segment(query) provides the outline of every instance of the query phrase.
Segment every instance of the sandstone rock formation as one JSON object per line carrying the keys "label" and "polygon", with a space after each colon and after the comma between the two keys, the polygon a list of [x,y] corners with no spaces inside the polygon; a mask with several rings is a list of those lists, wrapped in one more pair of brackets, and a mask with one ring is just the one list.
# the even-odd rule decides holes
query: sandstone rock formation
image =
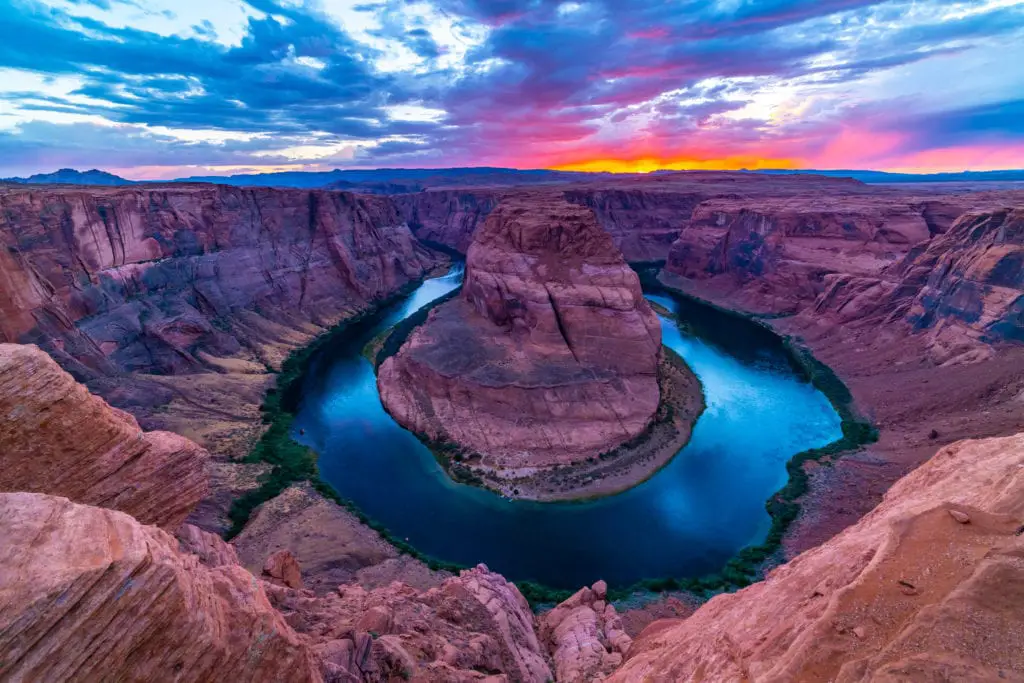
{"label": "sandstone rock formation", "polygon": [[67,191],[58,189],[5,191],[0,196],[0,237],[5,253],[0,340],[26,342],[37,341],[86,378],[116,370],[170,373],[218,369],[217,358],[241,358],[274,365],[281,354],[268,349],[296,331],[308,333],[309,322],[323,327],[416,279],[433,263],[430,256],[415,242],[392,204],[384,199],[339,193],[211,186],[175,186],[171,188]]}
{"label": "sandstone rock formation", "polygon": [[462,253],[467,251],[477,228],[482,225],[489,214],[497,205],[502,195],[503,190],[475,189],[471,190],[436,190],[396,196],[392,198],[405,221],[419,239],[443,245]]}
{"label": "sandstone rock formation", "polygon": [[509,470],[569,463],[605,452],[645,430],[659,403],[658,367],[661,342],[659,321],[643,297],[638,280],[589,211],[546,194],[508,199],[492,212],[470,246],[462,296],[433,310],[426,324],[414,331],[398,354],[382,363],[378,382],[384,404],[401,423],[438,441],[450,441],[483,456],[488,466]]}
{"label": "sandstone rock formation", "polygon": [[166,432],[143,432],[131,414],[112,408],[77,382],[42,351],[33,346],[0,344],[0,491],[32,491],[64,496],[76,502],[117,509],[128,513],[144,523],[175,529],[188,515],[194,506],[208,492],[207,453],[186,438]]}
{"label": "sandstone rock formation", "polygon": [[63,498],[27,493],[0,493],[0,576],[0,675],[4,680],[25,681],[165,680],[198,681],[222,679],[227,671],[234,680],[308,682],[321,680],[318,663],[283,617],[270,605],[260,583],[238,565],[206,566],[196,556],[180,552],[176,539],[154,527],[144,526],[122,512],[75,504]]}
{"label": "sandstone rock formation", "polygon": [[263,568],[263,574],[270,577],[272,581],[277,582],[290,588],[299,589],[304,588],[300,568],[294,556],[287,550],[280,550],[268,557]]}
{"label": "sandstone rock formation", "polygon": [[[627,663],[610,680],[619,681],[755,680],[769,683],[773,681],[1020,680],[1024,675],[1024,505],[1024,433],[1011,437],[959,442],[941,450],[931,460],[893,486],[880,506],[837,537],[774,570],[765,581],[733,594],[717,596],[683,622],[655,622],[633,643]],[[950,511],[967,514],[970,522],[961,524]]]}
{"label": "sandstone rock formation", "polygon": [[184,524],[175,531],[182,551],[197,556],[203,564],[212,567],[240,564],[235,547],[231,544],[224,541],[221,537],[201,529],[191,524]]}
{"label": "sandstone rock formation", "polygon": [[554,661],[556,678],[559,683],[583,683],[602,679],[620,666],[632,643],[632,639],[626,633],[614,606],[607,601],[607,585],[601,580],[589,588],[584,588],[540,618],[540,634]]}
{"label": "sandstone rock formation", "polygon": [[305,585],[319,594],[333,592],[339,584],[357,580],[359,571],[399,557],[397,551],[382,539],[377,532],[362,524],[349,512],[318,494],[308,485],[296,485],[289,488],[255,510],[241,533],[231,540],[237,551],[241,564],[255,574],[262,572],[269,555],[285,550],[293,555],[301,569]]}
{"label": "sandstone rock formation", "polygon": [[481,565],[465,572],[424,593],[399,583],[369,591],[355,584],[342,585],[335,594],[318,597],[278,586],[267,587],[272,601],[302,635],[309,640],[322,663],[325,679],[333,681],[387,681],[399,679],[450,683],[503,680],[542,683],[553,679],[534,629],[533,613],[516,587]]}
{"label": "sandstone rock formation", "polygon": [[1004,209],[994,212],[965,214],[945,233],[912,249],[902,260],[883,271],[880,277],[829,276],[826,280],[826,289],[815,302],[811,314],[819,318],[835,318],[846,323],[893,326],[902,321],[910,332],[925,332],[932,357],[939,363],[971,361],[994,355],[994,344],[1024,341],[1024,209]]}
{"label": "sandstone rock formation", "polygon": [[268,383],[267,367],[277,367],[289,352],[336,323],[423,276],[437,261],[415,240],[390,200],[336,192],[193,185],[117,188],[0,188],[0,342],[37,343],[77,377],[117,406],[131,410],[147,427],[170,429],[193,436],[219,452],[236,453],[240,430],[258,419],[255,409]]}

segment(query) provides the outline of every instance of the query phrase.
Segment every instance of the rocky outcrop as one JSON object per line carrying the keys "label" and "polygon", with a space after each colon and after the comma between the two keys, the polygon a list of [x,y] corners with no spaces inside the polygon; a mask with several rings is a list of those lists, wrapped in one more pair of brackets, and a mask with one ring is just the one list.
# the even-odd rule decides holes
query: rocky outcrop
{"label": "rocky outcrop", "polygon": [[766,580],[734,594],[718,595],[683,622],[654,622],[632,645],[627,663],[610,680],[738,680],[775,681],[1016,680],[1024,675],[1024,541],[1024,433],[1011,437],[959,442],[940,450],[933,458],[891,488],[879,507],[836,537],[771,572]]}
{"label": "rocky outcrop", "polygon": [[307,484],[292,486],[256,509],[240,534],[232,539],[232,544],[237,550],[241,564],[256,575],[263,571],[270,555],[285,551],[294,557],[302,572],[302,580],[306,586],[319,594],[333,592],[339,584],[356,580],[360,570],[377,565],[398,557],[397,551],[380,537],[377,532],[363,524],[350,512],[321,496]]}
{"label": "rocky outcrop", "polygon": [[503,680],[542,683],[553,679],[534,629],[533,613],[516,587],[481,565],[424,592],[398,583],[369,591],[355,584],[342,585],[334,594],[316,597],[279,586],[267,587],[272,600],[299,632],[309,639],[322,663],[325,679],[334,681],[387,681],[400,679],[442,683]]}
{"label": "rocky outcrop", "polygon": [[0,493],[0,576],[0,676],[6,680],[86,681],[101,680],[148,681],[160,680],[203,681],[221,679],[226,671],[239,680],[308,682],[321,680],[318,663],[283,617],[270,605],[260,582],[238,565],[226,564],[211,569],[196,556],[180,551],[178,541],[158,528],[143,525],[123,512],[75,504],[63,498],[27,493]]}
{"label": "rocky outcrop", "polygon": [[589,588],[583,588],[567,600],[542,616],[540,620],[540,637],[551,653],[555,664],[556,680],[560,683],[584,683],[596,680],[601,680],[620,666],[632,643],[632,639],[626,633],[614,606],[607,601],[607,585],[601,580]]}
{"label": "rocky outcrop", "polygon": [[0,491],[32,491],[64,496],[76,502],[117,509],[128,513],[144,523],[175,529],[188,515],[195,504],[206,495],[208,486],[207,453],[188,439],[166,432],[143,432],[133,416],[113,408],[79,384],[42,351],[33,346],[0,344]]}
{"label": "rocky outcrop", "polygon": [[591,457],[616,446],[644,431],[659,405],[658,366],[661,342],[659,321],[643,297],[637,277],[596,222],[592,212],[547,194],[510,198],[493,211],[470,247],[462,296],[435,309],[424,325],[413,332],[398,354],[382,363],[378,381],[384,405],[401,423],[433,439],[452,442],[483,457],[486,466],[502,470],[549,467]]}
{"label": "rocky outcrop", "polygon": [[182,551],[196,555],[206,566],[215,567],[240,564],[235,548],[220,537],[190,524],[184,524],[175,532]]}

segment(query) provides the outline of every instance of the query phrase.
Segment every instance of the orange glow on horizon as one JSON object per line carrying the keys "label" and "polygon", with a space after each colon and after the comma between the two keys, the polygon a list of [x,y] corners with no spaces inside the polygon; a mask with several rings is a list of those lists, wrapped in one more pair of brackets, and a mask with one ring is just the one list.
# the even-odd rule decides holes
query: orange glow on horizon
{"label": "orange glow on horizon", "polygon": [[594,159],[554,165],[551,170],[570,171],[626,173],[648,173],[661,170],[679,171],[694,170],[723,171],[773,169],[799,169],[804,165],[793,159],[735,156],[716,159],[699,159],[693,158],[671,159],[650,158],[628,159]]}

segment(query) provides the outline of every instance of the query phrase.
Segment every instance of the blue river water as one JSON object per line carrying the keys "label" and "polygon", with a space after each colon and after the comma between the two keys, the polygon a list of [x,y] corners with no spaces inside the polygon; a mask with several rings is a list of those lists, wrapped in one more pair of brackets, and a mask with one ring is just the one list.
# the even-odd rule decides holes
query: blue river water
{"label": "blue river water", "polygon": [[443,560],[469,565],[483,562],[511,580],[534,580],[559,588],[575,588],[602,578],[619,587],[647,577],[695,577],[717,570],[742,547],[763,541],[771,523],[764,502],[786,482],[785,463],[797,452],[829,443],[841,436],[840,419],[827,399],[793,370],[778,339],[755,324],[652,292],[647,297],[675,314],[660,317],[664,343],[683,357],[703,383],[707,408],[695,426],[691,442],[653,478],[623,493],[584,503],[540,503],[506,500],[490,492],[452,482],[427,448],[386,414],[380,402],[373,368],[360,352],[370,338],[460,285],[463,272],[459,269],[443,277],[427,280],[414,292],[314,357],[305,381],[294,429],[305,431],[299,439],[318,452],[321,475],[344,497],[424,553]]}

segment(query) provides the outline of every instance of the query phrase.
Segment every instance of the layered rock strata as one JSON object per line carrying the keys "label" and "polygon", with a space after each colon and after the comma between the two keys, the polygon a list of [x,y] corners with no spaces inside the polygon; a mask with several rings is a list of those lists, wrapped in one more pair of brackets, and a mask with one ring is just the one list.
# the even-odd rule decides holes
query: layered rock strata
{"label": "layered rock strata", "polygon": [[684,621],[653,623],[634,642],[625,665],[610,679],[616,681],[740,680],[773,681],[1019,680],[1024,671],[1024,434],[1011,437],[963,442],[943,448],[932,459],[891,488],[880,506],[837,537],[774,570],[765,581],[733,594],[717,596]]}
{"label": "layered rock strata", "polygon": [[123,512],[70,503],[66,498],[27,493],[0,493],[0,575],[4,589],[0,595],[0,677],[8,681],[95,681],[216,680],[228,673],[239,681],[321,681],[318,662],[278,611],[270,604],[260,582],[237,564],[204,565],[197,556],[181,552],[177,540],[158,528],[143,525]]}
{"label": "layered rock strata", "polygon": [[632,639],[627,635],[614,605],[607,601],[607,584],[600,580],[589,588],[584,588],[542,616],[540,620],[540,632],[542,640],[552,654],[557,680],[561,683],[583,683],[602,679],[620,666],[632,643]]}
{"label": "layered rock strata", "polygon": [[77,502],[122,510],[145,523],[175,529],[208,492],[207,452],[181,436],[165,432],[143,432],[133,416],[109,406],[64,372],[49,356],[33,346],[0,343],[0,491],[22,491],[43,492],[66,497]]}
{"label": "layered rock strata", "polygon": [[470,246],[462,296],[433,310],[426,323],[411,334],[398,353],[381,364],[378,383],[384,405],[403,424],[433,440],[452,442],[481,456],[486,467],[509,471],[567,464],[605,452],[645,431],[659,405],[658,369],[661,341],[659,322],[641,292],[639,281],[589,211],[546,194],[503,201],[490,215]]}
{"label": "layered rock strata", "polygon": [[816,318],[858,325],[903,325],[908,331],[925,334],[932,357],[939,363],[967,362],[993,356],[997,344],[1024,342],[1024,209],[1009,208],[994,212],[965,214],[944,234],[918,245],[897,263],[884,270],[881,277],[830,276],[825,279],[826,288],[808,313]]}
{"label": "layered rock strata", "polygon": [[257,408],[274,368],[291,352],[335,324],[422,277],[438,260],[415,240],[392,202],[386,199],[335,192],[192,185],[117,188],[0,188],[0,342],[37,343],[77,377],[117,406],[132,411],[148,428],[169,429],[194,437],[218,454],[237,455],[245,450],[258,418]]}

